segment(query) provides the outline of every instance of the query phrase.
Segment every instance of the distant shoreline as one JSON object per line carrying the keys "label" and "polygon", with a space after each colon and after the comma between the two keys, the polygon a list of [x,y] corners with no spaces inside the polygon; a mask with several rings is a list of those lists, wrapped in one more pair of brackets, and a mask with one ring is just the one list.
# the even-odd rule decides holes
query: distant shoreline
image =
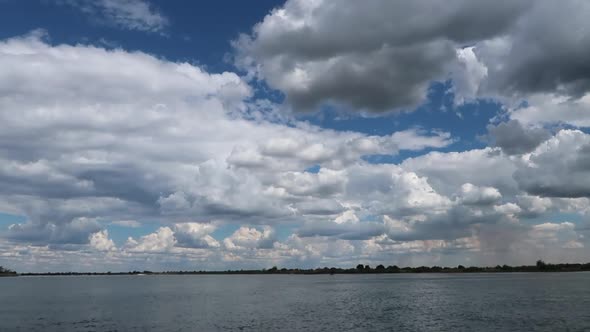
{"label": "distant shoreline", "polygon": [[590,271],[590,263],[583,264],[577,263],[551,264],[542,261],[538,261],[536,265],[522,266],[518,266],[498,265],[494,267],[477,267],[473,266],[467,267],[460,265],[456,267],[442,267],[438,266],[428,267],[424,266],[418,267],[405,267],[401,268],[394,265],[386,267],[382,265],[372,268],[370,266],[360,264],[355,268],[344,269],[340,268],[328,267],[312,269],[291,269],[274,267],[269,269],[253,270],[198,271],[159,271],[161,272],[147,271],[111,272],[54,272],[32,273],[4,274],[0,274],[0,277],[19,276],[110,276],[133,275],[282,275],[312,275],[335,274],[398,274],[409,273],[413,274],[428,273],[500,273],[527,272],[573,272]]}

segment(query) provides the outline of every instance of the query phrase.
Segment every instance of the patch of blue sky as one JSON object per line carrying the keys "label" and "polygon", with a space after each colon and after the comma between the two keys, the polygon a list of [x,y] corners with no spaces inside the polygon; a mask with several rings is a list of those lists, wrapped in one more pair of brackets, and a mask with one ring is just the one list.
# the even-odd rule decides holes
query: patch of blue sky
{"label": "patch of blue sky", "polygon": [[553,212],[551,213],[545,214],[531,218],[521,218],[521,223],[531,226],[546,223],[560,223],[569,222],[574,224],[577,226],[583,224],[585,220],[586,220],[584,216],[578,213]]}
{"label": "patch of blue sky", "polygon": [[222,224],[224,225],[219,225],[215,230],[215,231],[211,233],[211,236],[217,240],[220,241],[232,235],[239,227],[239,225],[231,224]]}
{"label": "patch of blue sky", "polygon": [[44,29],[48,31],[51,44],[91,44],[108,48],[115,48],[123,46],[127,50],[138,50],[174,61],[185,61],[202,65],[210,72],[220,72],[234,69],[226,55],[232,50],[231,41],[236,39],[240,33],[246,33],[271,10],[285,2],[278,0],[258,0],[254,3],[249,1],[220,0],[212,1],[159,1],[152,1],[153,7],[163,16],[168,18],[169,23],[162,31],[149,32],[126,29],[108,23],[108,19],[86,15],[73,6],[59,5],[52,1],[4,1],[0,13],[0,20],[3,24],[3,28],[0,32],[0,39],[23,35],[35,29]]}
{"label": "patch of blue sky", "polygon": [[19,223],[23,223],[26,221],[26,217],[22,216],[16,215],[0,212],[0,230],[7,229],[10,225]]}
{"label": "patch of blue sky", "polygon": [[109,237],[114,241],[117,246],[121,246],[127,241],[128,237],[132,237],[136,240],[142,236],[155,232],[158,228],[164,225],[154,222],[143,222],[137,227],[132,227],[122,226],[115,224],[107,224],[106,228],[109,233]]}
{"label": "patch of blue sky", "polygon": [[399,163],[408,158],[415,157],[435,150],[443,152],[454,151],[462,151],[483,148],[487,145],[485,138],[490,121],[503,111],[502,105],[488,100],[479,100],[461,105],[455,107],[451,81],[441,83],[435,82],[430,87],[427,101],[423,105],[412,111],[392,113],[382,116],[359,115],[358,113],[345,113],[333,107],[325,107],[322,112],[300,115],[300,119],[322,127],[340,131],[351,131],[380,136],[390,135],[395,132],[416,128],[425,130],[428,128],[450,133],[455,141],[446,147],[438,148],[428,148],[418,151],[403,150],[391,155],[369,155],[362,157],[366,161],[372,163]]}
{"label": "patch of blue sky", "polygon": [[321,170],[321,166],[319,165],[314,165],[312,166],[307,168],[303,171],[310,173],[317,174]]}
{"label": "patch of blue sky", "polygon": [[281,225],[280,227],[276,227],[275,230],[275,235],[277,240],[283,242],[287,240],[289,236],[290,236],[295,233],[296,233],[297,229],[298,228],[292,225]]}
{"label": "patch of blue sky", "polygon": [[321,113],[305,114],[300,116],[301,119],[322,127],[340,131],[353,131],[373,135],[389,135],[395,132],[414,128],[433,129],[449,132],[457,141],[451,146],[454,151],[485,147],[485,142],[481,139],[487,132],[486,127],[495,116],[502,112],[502,105],[488,100],[481,100],[457,106],[453,105],[454,96],[451,91],[452,83],[448,81],[443,83],[435,82],[430,87],[427,100],[423,105],[412,111],[396,112],[381,116],[360,115],[356,113],[345,113],[333,107],[325,107]]}

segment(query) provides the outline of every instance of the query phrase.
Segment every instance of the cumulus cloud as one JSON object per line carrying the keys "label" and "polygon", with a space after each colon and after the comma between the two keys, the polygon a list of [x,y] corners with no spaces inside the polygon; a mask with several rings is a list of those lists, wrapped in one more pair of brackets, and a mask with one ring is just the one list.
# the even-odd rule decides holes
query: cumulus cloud
{"label": "cumulus cloud", "polygon": [[142,236],[137,240],[131,237],[128,238],[124,249],[129,252],[142,253],[173,253],[186,252],[181,249],[200,249],[217,248],[220,246],[219,242],[210,235],[216,228],[215,225],[191,222],[186,223],[177,223],[170,227],[161,227],[153,233]]}
{"label": "cumulus cloud", "polygon": [[[488,190],[496,200],[501,198],[513,201],[522,207],[522,213],[532,215],[544,213],[557,203],[549,198],[562,198],[567,199],[588,197],[586,178],[589,135],[579,130],[569,130],[563,129],[535,147],[532,151],[512,156],[500,153],[499,149],[489,148],[460,152],[441,153],[435,152],[405,160],[401,165],[403,169],[414,172],[421,176],[426,176],[434,189],[447,196],[452,196],[455,189],[462,186],[460,197],[465,197],[469,191],[476,193],[475,187],[490,187]],[[476,194],[472,201],[479,201]]]}
{"label": "cumulus cloud", "polygon": [[100,226],[95,220],[82,217],[71,220],[66,224],[47,221],[37,223],[31,221],[21,224],[13,224],[8,227],[5,237],[11,240],[16,241],[44,245],[44,244],[61,245],[84,245],[89,243],[91,235],[100,230]]}
{"label": "cumulus cloud", "polygon": [[453,64],[458,62],[457,50],[461,45],[488,39],[506,32],[531,5],[531,1],[467,1],[459,0],[442,3],[423,1],[402,2],[398,1],[374,1],[369,4],[355,1],[345,1],[337,4],[327,1],[289,0],[283,6],[273,11],[254,27],[251,35],[244,35],[235,42],[238,66],[263,79],[273,87],[283,91],[296,108],[309,109],[323,103],[347,104],[357,109],[380,111],[403,107],[412,107],[421,102],[431,81],[444,79]]}
{"label": "cumulus cloud", "polygon": [[108,230],[103,230],[98,232],[91,234],[89,238],[90,246],[97,250],[102,251],[112,251],[116,250],[116,246],[113,241],[109,237]]}
{"label": "cumulus cloud", "polygon": [[590,136],[578,130],[562,130],[528,155],[520,165],[514,176],[520,187],[529,194],[538,196],[571,198],[590,197],[590,183],[589,179],[590,167]]}
{"label": "cumulus cloud", "polygon": [[326,220],[308,221],[304,223],[297,233],[299,237],[310,237],[319,236],[337,238],[349,240],[367,240],[384,233],[384,226],[382,223],[367,221],[361,222],[353,210],[347,210],[340,214],[333,220]]}
{"label": "cumulus cloud", "polygon": [[445,153],[433,152],[413,158],[408,158],[402,162],[401,167],[405,170],[414,172],[421,176],[426,176],[434,189],[447,196],[452,196],[465,182],[480,187],[492,187],[497,189],[502,193],[516,194],[519,190],[518,185],[512,177],[517,168],[513,161],[497,149],[486,148],[457,152],[451,152]]}
{"label": "cumulus cloud", "polygon": [[475,47],[465,47],[457,50],[457,61],[452,71],[453,86],[455,94],[455,104],[459,105],[476,100],[479,96],[480,88],[482,84],[488,75],[488,68],[477,57],[474,51]]}
{"label": "cumulus cloud", "polygon": [[174,235],[177,241],[177,245],[192,248],[214,248],[220,246],[219,242],[210,235],[215,230],[215,226],[210,224],[194,223],[179,223],[174,225]]}
{"label": "cumulus cloud", "polygon": [[[500,42],[483,43],[475,49],[488,68],[489,80],[487,84],[492,88],[507,95],[545,92],[554,93],[576,98],[588,91],[590,80],[590,74],[584,60],[589,55],[588,47],[590,40],[585,32],[589,25],[586,15],[590,7],[586,1],[570,0],[557,3],[553,1],[543,0],[534,3],[520,20]],[[557,23],[563,20],[567,20],[567,26]]]}
{"label": "cumulus cloud", "polygon": [[174,233],[170,227],[160,227],[156,232],[143,236],[137,240],[130,237],[127,241],[126,246],[128,251],[135,252],[164,252],[169,251],[176,245],[177,241],[175,237],[174,238]]}
{"label": "cumulus cloud", "polygon": [[552,93],[541,93],[527,96],[527,104],[512,107],[509,114],[510,118],[516,120],[525,125],[530,126],[564,125],[576,127],[590,127],[590,93],[586,93],[581,97],[576,99]]}
{"label": "cumulus cloud", "polygon": [[[292,126],[241,117],[251,106],[246,101],[251,95],[251,88],[233,73],[210,74],[191,64],[168,62],[140,52],[110,51],[92,46],[51,45],[44,41],[42,32],[0,42],[2,68],[0,118],[6,127],[0,134],[0,175],[2,200],[8,208],[29,217],[31,225],[44,225],[49,222],[60,228],[81,217],[103,220],[115,220],[114,224],[134,227],[138,224],[120,220],[138,220],[148,217],[179,221],[196,216],[204,219],[241,220],[272,223],[301,214],[323,214],[331,212],[312,207],[311,201],[341,195],[346,182],[346,167],[362,162],[361,157],[367,154],[394,154],[401,150],[445,147],[454,141],[448,133],[413,129],[386,136],[369,136],[358,133],[325,130],[301,122]],[[307,168],[316,165],[321,167],[317,174],[303,172]],[[26,68],[43,68],[33,72]],[[331,210],[338,210],[337,202]]]}
{"label": "cumulus cloud", "polygon": [[226,249],[231,250],[256,249],[270,249],[276,241],[275,232],[271,227],[265,226],[261,231],[252,227],[241,227],[230,236],[224,239],[223,243]]}
{"label": "cumulus cloud", "polygon": [[551,134],[546,130],[542,128],[525,128],[517,119],[495,125],[488,125],[489,136],[494,145],[501,148],[504,152],[510,155],[521,154],[533,151],[538,145],[551,137]]}
{"label": "cumulus cloud", "polygon": [[502,197],[501,193],[495,188],[491,187],[477,187],[470,183],[466,183],[461,186],[461,190],[459,196],[462,203],[468,205],[489,205],[499,201]]}
{"label": "cumulus cloud", "polygon": [[425,100],[428,87],[432,82],[452,80],[456,105],[474,101],[480,98],[491,98],[504,104],[511,110],[509,118],[520,121],[522,128],[511,122],[490,128],[495,142],[509,154],[528,153],[549,136],[536,127],[544,124],[563,123],[576,126],[588,126],[588,95],[590,91],[590,73],[586,64],[590,42],[587,15],[589,4],[583,0],[551,1],[469,1],[457,0],[440,3],[428,1],[373,1],[369,4],[356,1],[341,1],[336,4],[326,1],[290,0],[271,12],[248,33],[234,41],[236,65],[247,72],[250,77],[261,79],[273,88],[282,91],[295,110],[310,110],[324,104],[335,104],[352,110],[375,112],[414,108]]}
{"label": "cumulus cloud", "polygon": [[516,200],[518,205],[522,210],[521,215],[525,217],[537,217],[543,214],[553,207],[554,203],[550,198],[530,195],[517,195]]}
{"label": "cumulus cloud", "polygon": [[584,248],[584,244],[579,241],[581,238],[575,230],[575,225],[570,222],[555,223],[547,222],[541,224],[535,225],[530,232],[530,235],[535,244],[542,247],[554,245],[569,249],[577,249]]}

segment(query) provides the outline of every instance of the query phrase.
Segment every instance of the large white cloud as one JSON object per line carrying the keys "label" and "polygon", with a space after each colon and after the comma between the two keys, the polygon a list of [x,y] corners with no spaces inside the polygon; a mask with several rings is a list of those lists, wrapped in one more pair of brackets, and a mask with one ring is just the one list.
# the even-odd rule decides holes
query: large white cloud
{"label": "large white cloud", "polygon": [[553,93],[538,93],[527,96],[527,105],[521,105],[510,107],[509,117],[522,123],[529,126],[534,126],[567,125],[577,127],[590,127],[590,93],[585,94],[579,98],[572,98]]}
{"label": "large white cloud", "polygon": [[[492,98],[505,104],[510,111],[510,117],[528,126],[564,123],[576,126],[588,126],[588,94],[590,90],[590,73],[586,60],[590,55],[590,39],[586,32],[590,27],[587,18],[590,7],[587,1],[579,0],[553,1],[549,0],[489,1],[373,1],[369,3],[356,1],[290,0],[271,12],[248,33],[234,41],[237,65],[248,72],[250,76],[262,79],[273,88],[282,91],[296,110],[309,110],[323,104],[336,104],[357,111],[385,111],[397,109],[411,109],[425,101],[428,87],[433,81],[452,80],[456,103],[461,104],[483,98]],[[526,140],[519,146],[512,147],[511,153],[529,152],[545,137],[542,131],[517,133]]]}
{"label": "large white cloud", "polygon": [[337,3],[326,1],[290,0],[283,6],[273,11],[254,27],[252,34],[243,36],[235,42],[238,65],[263,79],[273,87],[282,90],[297,108],[311,108],[323,103],[347,104],[358,109],[377,111],[388,110],[399,107],[415,106],[423,100],[429,83],[434,80],[444,80],[454,65],[459,63],[458,49],[463,45],[491,38],[508,31],[531,5],[532,1],[470,1],[456,0],[443,2],[421,1],[373,1],[369,3],[354,1],[341,1]]}
{"label": "large white cloud", "polygon": [[102,230],[91,235],[89,239],[90,243],[90,246],[100,251],[112,251],[116,250],[116,246],[113,241],[113,240],[109,238],[108,230]]}
{"label": "large white cloud", "polygon": [[210,235],[216,228],[213,224],[191,223],[178,223],[174,225],[174,233],[179,245],[190,248],[214,248],[220,246],[219,242]]}
{"label": "large white cloud", "polygon": [[[29,35],[0,42],[1,82],[0,118],[5,127],[0,134],[1,182],[4,209],[28,216],[30,223],[59,225],[80,217],[120,220],[135,220],[148,216],[185,219],[187,215],[209,218],[216,215],[232,217],[247,215],[276,217],[291,215],[290,204],[297,204],[307,196],[317,197],[340,191],[337,179],[343,168],[359,162],[362,155],[376,153],[395,154],[401,149],[419,150],[428,147],[444,147],[454,141],[447,133],[410,130],[387,136],[368,136],[351,132],[335,132],[296,122],[294,126],[241,118],[252,90],[234,73],[210,74],[190,64],[168,62],[140,52],[112,51],[85,45],[51,45],[44,41],[42,30]],[[303,173],[304,169],[319,164],[323,166],[319,174]],[[262,157],[260,165],[252,162]]]}
{"label": "large white cloud", "polygon": [[172,250],[177,243],[174,233],[170,227],[160,227],[156,232],[143,236],[138,240],[132,238],[128,238],[126,245],[129,251],[146,252],[166,252]]}
{"label": "large white cloud", "polygon": [[273,247],[275,241],[275,233],[273,229],[267,226],[262,229],[261,231],[255,228],[245,227],[241,227],[230,236],[225,239],[223,243],[226,249],[231,250],[256,249],[268,249]]}
{"label": "large white cloud", "polygon": [[530,194],[541,196],[571,198],[590,197],[590,136],[580,131],[574,130],[563,130],[546,142],[540,145],[537,149],[526,156],[514,176],[520,187]]}
{"label": "large white cloud", "polygon": [[403,169],[414,172],[421,176],[427,176],[432,187],[448,197],[456,192],[458,188],[467,183],[477,186],[491,187],[496,188],[502,193],[518,193],[518,186],[512,175],[517,169],[513,161],[498,149],[486,148],[459,152],[451,152],[445,153],[433,152],[417,157],[404,160],[401,165]]}

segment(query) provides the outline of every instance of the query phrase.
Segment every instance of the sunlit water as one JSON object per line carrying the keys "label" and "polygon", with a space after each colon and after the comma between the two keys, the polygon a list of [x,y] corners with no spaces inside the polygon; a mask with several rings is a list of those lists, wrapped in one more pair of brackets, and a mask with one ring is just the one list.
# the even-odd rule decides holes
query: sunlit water
{"label": "sunlit water", "polygon": [[590,273],[515,273],[511,274],[478,274],[440,275],[436,274],[301,276],[278,275],[238,276],[156,276],[34,277],[0,278],[0,331],[590,331]]}

